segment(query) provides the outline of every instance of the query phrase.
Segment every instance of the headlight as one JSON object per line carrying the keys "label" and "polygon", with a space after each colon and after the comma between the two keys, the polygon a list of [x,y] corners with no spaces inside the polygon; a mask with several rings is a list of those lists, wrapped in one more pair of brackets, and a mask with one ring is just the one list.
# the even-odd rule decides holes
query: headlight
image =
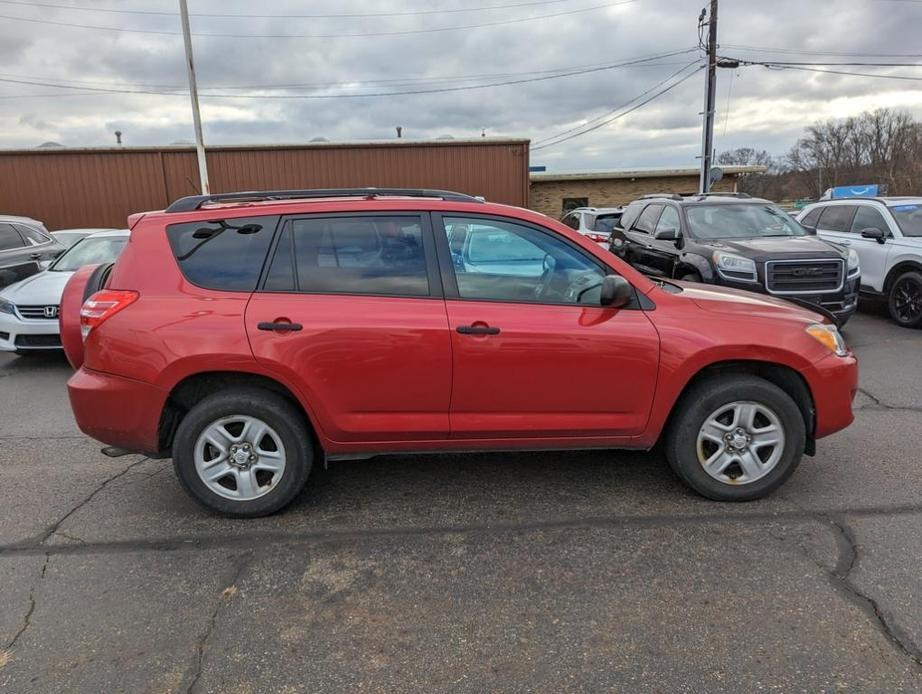
{"label": "headlight", "polygon": [[812,337],[828,348],[838,356],[845,356],[849,353],[846,344],[843,338],[836,327],[830,324],[812,324],[806,327],[806,332]]}
{"label": "headlight", "polygon": [[[756,265],[753,260],[733,254],[720,251],[714,251],[713,258],[719,272],[724,270],[721,274],[729,279],[739,279],[751,281],[756,281]],[[728,275],[724,273],[736,273],[736,275]]]}
{"label": "headlight", "polygon": [[15,315],[15,308],[13,304],[1,298],[0,299],[0,313],[6,313],[11,315]]}
{"label": "headlight", "polygon": [[860,260],[858,254],[855,250],[850,248],[848,251],[848,259],[847,261],[848,275],[857,275],[860,271]]}

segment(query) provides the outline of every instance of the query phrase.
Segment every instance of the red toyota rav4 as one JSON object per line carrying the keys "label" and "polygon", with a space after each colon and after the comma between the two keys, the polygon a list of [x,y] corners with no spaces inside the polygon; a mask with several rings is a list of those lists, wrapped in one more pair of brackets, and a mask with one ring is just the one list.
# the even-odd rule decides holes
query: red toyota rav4
{"label": "red toyota rav4", "polygon": [[164,211],[133,215],[130,243],[115,265],[79,273],[67,288],[62,310],[64,345],[77,370],[67,385],[79,428],[113,447],[173,459],[178,478],[191,495],[208,508],[233,516],[259,516],[280,510],[302,490],[315,461],[401,452],[523,449],[650,448],[662,440],[667,461],[684,483],[713,500],[746,500],[761,497],[781,485],[816,441],[851,424],[857,362],[828,318],[790,303],[751,293],[678,282],[654,282],[564,225],[533,212],[444,191],[363,189],[221,194],[180,199]]}

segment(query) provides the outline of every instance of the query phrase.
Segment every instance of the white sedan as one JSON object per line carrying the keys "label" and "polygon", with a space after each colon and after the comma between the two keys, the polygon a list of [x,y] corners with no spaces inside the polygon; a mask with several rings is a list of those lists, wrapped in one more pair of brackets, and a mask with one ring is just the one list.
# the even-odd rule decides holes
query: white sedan
{"label": "white sedan", "polygon": [[61,349],[58,315],[60,301],[65,285],[75,271],[85,265],[114,262],[128,241],[129,230],[114,230],[92,234],[80,240],[61,255],[45,270],[4,288],[0,294],[0,351],[22,354],[40,350]]}

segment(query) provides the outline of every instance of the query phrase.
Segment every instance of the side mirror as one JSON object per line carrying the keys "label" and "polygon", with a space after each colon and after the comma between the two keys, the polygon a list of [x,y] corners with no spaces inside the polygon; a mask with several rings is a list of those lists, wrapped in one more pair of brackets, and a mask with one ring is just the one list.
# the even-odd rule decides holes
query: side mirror
{"label": "side mirror", "polygon": [[861,229],[861,236],[864,238],[873,239],[882,245],[885,241],[887,234],[882,230],[875,227]]}
{"label": "side mirror", "polygon": [[654,239],[666,241],[676,241],[681,237],[677,228],[672,227],[668,227],[654,232]]}
{"label": "side mirror", "polygon": [[622,307],[629,303],[633,297],[633,288],[627,280],[620,276],[616,275],[608,275],[603,278],[601,287],[600,300],[600,305],[605,307],[618,308]]}

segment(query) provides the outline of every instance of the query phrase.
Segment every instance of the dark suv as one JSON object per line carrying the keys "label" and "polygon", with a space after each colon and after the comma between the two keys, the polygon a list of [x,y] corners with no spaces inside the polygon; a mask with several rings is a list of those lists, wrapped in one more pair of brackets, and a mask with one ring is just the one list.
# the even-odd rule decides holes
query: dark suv
{"label": "dark suv", "polygon": [[651,195],[632,202],[611,234],[609,249],[647,275],[714,284],[765,293],[802,304],[818,306],[834,316],[839,325],[843,325],[856,310],[860,275],[858,256],[854,251],[811,235],[785,212],[769,201],[750,197],[744,194],[709,194],[684,197],[676,195]]}

